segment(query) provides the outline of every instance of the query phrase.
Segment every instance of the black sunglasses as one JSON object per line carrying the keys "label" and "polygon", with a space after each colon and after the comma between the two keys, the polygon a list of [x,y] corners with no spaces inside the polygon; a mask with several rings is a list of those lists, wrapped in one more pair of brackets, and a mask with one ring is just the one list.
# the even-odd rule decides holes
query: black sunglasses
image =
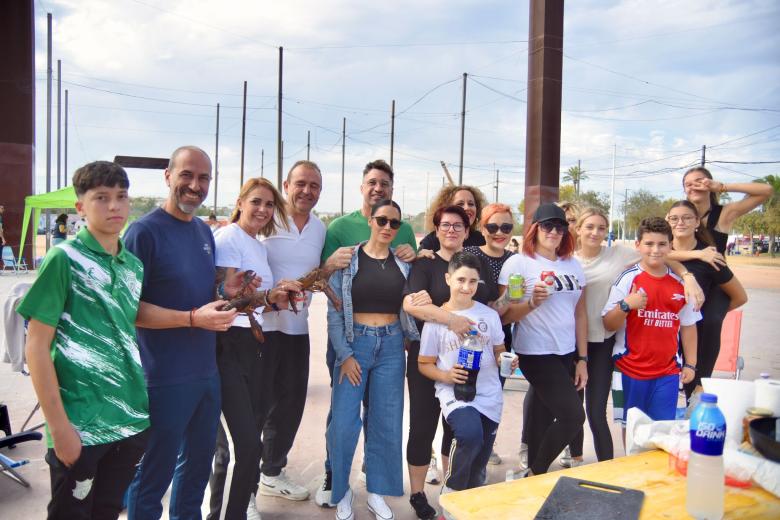
{"label": "black sunglasses", "polygon": [[385,227],[389,222],[391,229],[395,230],[399,229],[401,225],[401,221],[397,219],[390,219],[384,216],[375,216],[373,218],[379,227],[381,228]]}
{"label": "black sunglasses", "polygon": [[502,233],[507,234],[511,233],[513,229],[513,224],[509,223],[505,223],[500,225],[493,223],[489,223],[484,225],[484,229],[485,228],[489,234],[495,234],[500,230]]}
{"label": "black sunglasses", "polygon": [[541,228],[543,232],[549,233],[555,230],[559,234],[564,234],[568,230],[568,226],[566,224],[556,221],[546,221],[538,223],[540,228]]}

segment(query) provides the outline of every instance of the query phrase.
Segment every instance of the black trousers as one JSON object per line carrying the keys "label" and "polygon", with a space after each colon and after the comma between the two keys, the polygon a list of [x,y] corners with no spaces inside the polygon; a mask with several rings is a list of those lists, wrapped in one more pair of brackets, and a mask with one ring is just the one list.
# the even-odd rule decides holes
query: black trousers
{"label": "black trousers", "polygon": [[563,355],[519,355],[520,368],[533,388],[529,404],[529,421],[526,427],[528,442],[529,465],[534,474],[545,473],[555,458],[565,446],[573,441],[585,420],[585,414],[580,397],[573,382],[575,368],[574,353]]}
{"label": "black trousers", "polygon": [[728,310],[730,299],[719,287],[713,287],[706,296],[705,302],[701,310],[702,318],[697,324],[697,368],[694,379],[683,386],[687,398],[689,399],[696,386],[701,384],[701,378],[707,378],[711,377],[718,356],[720,352],[722,325]]}
{"label": "black trousers", "polygon": [[611,389],[612,375],[614,364],[612,358],[612,351],[615,340],[614,335],[603,342],[588,342],[588,381],[585,389],[586,405],[586,413],[593,437],[595,453],[599,461],[612,459],[614,455],[612,438],[607,417],[607,403]]}
{"label": "black trousers", "polygon": [[45,458],[50,468],[51,498],[47,508],[49,520],[92,520],[117,519],[122,509],[123,496],[135,474],[136,466],[144,453],[148,434],[148,430],[119,441],[93,446],[83,446],[78,459],[69,469],[57,458],[53,449],[48,449]]}

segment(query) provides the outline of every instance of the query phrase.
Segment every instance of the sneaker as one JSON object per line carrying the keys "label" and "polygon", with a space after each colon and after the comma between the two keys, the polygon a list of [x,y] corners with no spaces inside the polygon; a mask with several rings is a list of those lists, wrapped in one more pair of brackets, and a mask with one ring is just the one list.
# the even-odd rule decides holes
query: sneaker
{"label": "sneaker", "polygon": [[283,470],[279,475],[273,477],[261,474],[259,493],[263,495],[281,497],[290,500],[299,501],[308,499],[309,495],[309,491],[304,487],[296,483],[289,479]]}
{"label": "sneaker", "polygon": [[519,463],[521,468],[528,468],[528,445],[521,442],[519,454],[520,458],[520,463]]}
{"label": "sneaker", "polygon": [[493,465],[499,465],[503,462],[500,456],[493,450],[492,449],[488,462],[488,464]]}
{"label": "sneaker", "polygon": [[341,500],[337,505],[337,510],[335,516],[336,520],[354,520],[355,516],[352,507],[354,497],[351,489],[348,489],[344,496]]}
{"label": "sneaker", "polygon": [[246,517],[247,520],[261,520],[261,515],[257,508],[256,501],[256,494],[253,493],[251,496],[250,501],[247,508]]}
{"label": "sneaker", "polygon": [[506,481],[518,480],[524,478],[528,477],[530,472],[530,468],[526,467],[524,468],[520,467],[522,468],[518,468],[507,470],[506,475]]}
{"label": "sneaker", "polygon": [[450,488],[445,485],[443,485],[440,494],[440,496],[443,495],[454,492],[456,491],[451,488]]}
{"label": "sneaker", "polygon": [[369,511],[373,513],[377,520],[394,520],[394,515],[382,496],[374,493],[368,493],[367,503]]}
{"label": "sneaker", "polygon": [[319,506],[329,508],[334,506],[331,502],[332,480],[332,472],[326,472],[321,487],[317,491],[315,495],[315,503]]}
{"label": "sneaker", "polygon": [[436,485],[441,483],[440,473],[437,466],[437,460],[435,456],[432,456],[426,475],[425,482],[431,484]]}
{"label": "sneaker", "polygon": [[572,459],[570,447],[566,446],[559,461],[560,465],[565,468],[570,468],[572,463]]}
{"label": "sneaker", "polygon": [[366,470],[366,465],[364,460],[361,467],[361,471],[358,478],[361,483],[366,484],[367,479]]}
{"label": "sneaker", "polygon": [[432,520],[436,518],[437,514],[436,510],[430,505],[424,492],[418,492],[410,496],[410,503],[414,510],[419,520]]}

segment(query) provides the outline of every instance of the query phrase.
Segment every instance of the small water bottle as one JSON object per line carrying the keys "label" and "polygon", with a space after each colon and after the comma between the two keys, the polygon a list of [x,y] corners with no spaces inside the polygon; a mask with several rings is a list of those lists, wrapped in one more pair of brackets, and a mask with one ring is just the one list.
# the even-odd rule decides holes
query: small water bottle
{"label": "small water bottle", "polygon": [[689,514],[699,520],[720,520],[724,513],[724,481],[723,450],[726,437],[726,422],[723,414],[717,405],[717,395],[702,392],[700,403],[693,412],[690,419],[690,441],[691,447],[687,470],[687,490],[686,507]]}
{"label": "small water bottle", "polygon": [[468,375],[466,383],[454,385],[454,395],[457,400],[468,402],[473,401],[476,395],[476,383],[480,368],[480,362],[483,349],[479,341],[475,330],[470,330],[459,350],[457,363],[461,365],[467,371]]}

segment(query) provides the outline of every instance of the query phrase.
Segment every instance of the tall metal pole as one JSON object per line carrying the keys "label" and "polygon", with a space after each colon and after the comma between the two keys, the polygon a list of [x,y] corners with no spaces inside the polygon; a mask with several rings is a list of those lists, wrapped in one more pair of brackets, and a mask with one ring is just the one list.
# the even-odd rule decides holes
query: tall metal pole
{"label": "tall metal pole", "polygon": [[701,163],[700,164],[701,167],[704,167],[706,162],[706,145],[702,145]]}
{"label": "tall metal pole", "polygon": [[612,169],[611,190],[610,202],[609,221],[609,226],[608,245],[612,245],[613,221],[614,217],[615,195],[615,186],[616,164],[616,143],[613,146],[613,165]]}
{"label": "tall metal pole", "polygon": [[61,60],[57,59],[57,70],[58,68],[57,77],[57,184],[57,189],[61,189],[61,143],[62,139],[61,120],[62,109],[61,100],[62,89],[61,80]]}
{"label": "tall metal pole", "polygon": [[576,178],[575,189],[575,194],[578,198],[579,196],[580,191],[581,171],[581,161],[582,160],[578,159],[578,166],[577,164],[578,173]]}
{"label": "tall metal pole", "polygon": [[66,186],[68,185],[68,112],[69,110],[68,105],[69,101],[68,94],[68,89],[65,89],[64,121],[64,141],[63,145],[64,157],[63,173],[64,171],[63,180],[63,185]]}
{"label": "tall metal pole", "polygon": [[341,177],[341,215],[344,215],[344,195],[345,173],[345,144],[346,122],[346,118],[343,118],[342,133],[342,154]]}
{"label": "tall metal pole", "polygon": [[[47,12],[47,104],[46,127],[46,191],[48,194],[51,190],[51,146],[52,130],[51,126],[52,108],[52,101],[51,97],[52,93],[52,14]],[[50,210],[45,211],[45,243],[47,252],[50,246],[50,235],[48,231],[50,216]],[[39,223],[33,223],[35,227]]]}
{"label": "tall metal pole", "polygon": [[307,161],[310,160],[310,131],[307,131],[307,152],[306,159]]}
{"label": "tall metal pole", "polygon": [[264,149],[261,149],[261,178],[265,177],[264,176]]}
{"label": "tall metal pole", "polygon": [[395,100],[392,100],[391,107],[391,121],[390,144],[390,163],[391,169],[393,165],[394,151],[394,147],[395,113]]}
{"label": "tall metal pole", "polygon": [[627,237],[627,212],[628,202],[627,195],[629,190],[626,187],[625,192],[624,202],[623,215],[623,227],[622,238],[624,241]]}
{"label": "tall metal pole", "polygon": [[215,153],[214,176],[214,198],[213,211],[216,216],[217,210],[217,201],[218,183],[219,167],[218,169],[219,161],[219,135],[220,113],[220,103],[217,103],[216,121],[215,142]]}
{"label": "tall metal pole", "polygon": [[282,188],[283,162],[282,137],[282,102],[283,98],[282,94],[283,76],[283,47],[279,46],[279,69],[278,76],[277,125],[277,187],[281,192]]}
{"label": "tall metal pole", "polygon": [[244,81],[243,88],[243,104],[242,127],[241,150],[240,175],[240,186],[243,186],[244,182],[244,168],[245,146],[246,113],[247,84],[247,81]]}
{"label": "tall metal pole", "polygon": [[495,192],[495,198],[494,202],[498,204],[499,184],[499,171],[500,170],[496,169]]}
{"label": "tall metal pole", "polygon": [[463,170],[464,148],[465,126],[466,102],[467,73],[463,73],[462,101],[461,124],[460,147],[460,153],[459,176],[458,181],[459,185],[463,185]]}

